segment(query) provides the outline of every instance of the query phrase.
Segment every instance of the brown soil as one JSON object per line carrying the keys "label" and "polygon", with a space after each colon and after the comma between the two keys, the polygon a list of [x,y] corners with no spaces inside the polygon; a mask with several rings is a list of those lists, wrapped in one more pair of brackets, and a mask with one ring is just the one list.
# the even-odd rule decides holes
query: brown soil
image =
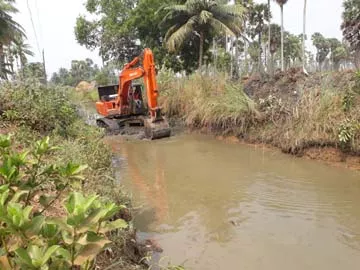
{"label": "brown soil", "polygon": [[330,89],[333,88],[347,90],[349,86],[355,81],[354,72],[350,70],[346,71],[329,73],[320,73],[312,74],[309,76],[304,74],[301,68],[292,68],[284,72],[278,71],[272,79],[267,76],[254,75],[245,80],[244,85],[244,90],[248,95],[256,100],[265,99],[270,95],[272,95],[280,99],[286,103],[293,103],[297,101],[301,92],[311,89],[320,89],[325,87]]}
{"label": "brown soil", "polygon": [[[342,167],[355,170],[360,170],[360,156],[350,155],[352,154],[347,154],[338,149],[334,147],[312,147],[305,149],[299,154],[295,155],[296,157],[309,159],[324,162],[331,166]],[[232,144],[237,143],[253,146],[257,148],[261,147],[263,149],[274,150],[279,151],[279,150],[283,151],[277,147],[267,144],[250,142],[246,140],[237,138],[236,136],[216,136],[216,139]],[[204,129],[201,131],[205,133]]]}
{"label": "brown soil", "polygon": [[360,170],[360,156],[354,156],[343,153],[341,150],[331,147],[327,147],[323,148],[311,148],[304,150],[303,156],[306,158],[314,160],[318,160],[326,162],[326,163],[331,165],[349,168],[349,169]]}

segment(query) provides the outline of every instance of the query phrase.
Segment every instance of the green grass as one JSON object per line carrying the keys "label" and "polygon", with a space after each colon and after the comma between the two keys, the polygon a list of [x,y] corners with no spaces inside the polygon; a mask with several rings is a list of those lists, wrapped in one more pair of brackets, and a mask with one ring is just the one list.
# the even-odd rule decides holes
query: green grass
{"label": "green grass", "polygon": [[225,130],[235,126],[241,127],[245,131],[248,125],[258,113],[255,104],[243,91],[240,85],[229,83],[223,74],[218,74],[212,77],[202,76],[199,74],[194,74],[187,78],[175,79],[172,81],[167,81],[160,77],[160,83],[161,95],[160,102],[163,109],[166,114],[171,117],[173,116],[182,118],[188,126],[201,127],[207,127],[214,130]]}

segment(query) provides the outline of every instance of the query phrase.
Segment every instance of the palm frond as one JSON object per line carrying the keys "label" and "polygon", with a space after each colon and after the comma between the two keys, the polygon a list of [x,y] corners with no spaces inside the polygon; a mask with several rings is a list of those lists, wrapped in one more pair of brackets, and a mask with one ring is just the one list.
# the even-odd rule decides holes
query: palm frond
{"label": "palm frond", "polygon": [[177,47],[178,47],[183,44],[183,43],[191,34],[194,30],[194,24],[195,26],[198,20],[197,16],[193,16],[193,17],[189,19],[186,23],[181,26],[169,36],[166,42],[166,45],[169,51],[176,51]]}
{"label": "palm frond", "polygon": [[217,15],[228,16],[232,16],[242,18],[246,12],[246,7],[245,9],[242,5],[236,4],[238,5],[213,5],[210,10],[212,13],[216,13]]}
{"label": "palm frond", "polygon": [[188,12],[188,9],[186,5],[169,5],[171,6],[167,6],[162,9],[169,11],[182,12]]}
{"label": "palm frond", "polygon": [[230,35],[234,36],[238,33],[236,33],[225,24],[219,20],[215,18],[211,18],[213,19],[209,20],[209,23],[216,32],[224,33]]}

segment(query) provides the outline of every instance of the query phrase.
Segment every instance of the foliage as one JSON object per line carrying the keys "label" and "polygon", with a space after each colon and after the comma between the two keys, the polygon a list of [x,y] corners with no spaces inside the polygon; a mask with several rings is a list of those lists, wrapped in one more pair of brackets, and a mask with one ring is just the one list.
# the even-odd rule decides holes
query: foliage
{"label": "foliage", "polygon": [[17,79],[26,80],[30,80],[35,82],[36,83],[41,82],[39,83],[45,84],[46,82],[46,76],[44,72],[44,68],[43,63],[37,62],[33,62],[31,63],[26,63],[23,65],[19,71],[19,78]]}
{"label": "foliage", "polygon": [[353,141],[358,131],[360,131],[360,123],[358,122],[350,121],[349,119],[345,119],[344,122],[341,123],[339,129],[339,135],[338,135],[340,143],[345,144],[345,145],[351,143],[349,142]]}
{"label": "foliage", "polygon": [[360,2],[357,0],[345,0],[343,3],[344,10],[342,15],[343,19],[343,22],[341,26],[345,40],[349,43],[353,51],[355,51],[355,63],[357,66],[357,68],[360,68]]}
{"label": "foliage", "polygon": [[317,32],[318,33],[314,33],[312,36],[313,45],[315,46],[317,50],[316,59],[319,64],[321,70],[321,66],[323,62],[324,62],[330,51],[330,43],[322,34]]}
{"label": "foliage", "polygon": [[135,34],[130,31],[128,31],[123,27],[129,17],[131,11],[136,5],[138,1],[128,0],[111,0],[107,1],[95,0],[88,0],[85,5],[88,12],[93,15],[96,15],[95,19],[90,20],[83,16],[78,16],[75,28],[75,36],[80,45],[86,46],[89,49],[99,48],[99,53],[105,63],[110,60],[115,60],[119,63],[129,62],[134,56],[139,54],[139,47],[136,41],[137,38]]}
{"label": "foliage", "polygon": [[[72,192],[65,201],[66,217],[47,218],[42,214],[58,200],[67,188],[82,179],[81,172],[87,167],[69,163],[63,166],[52,164],[48,165],[44,161],[49,153],[57,149],[49,145],[49,137],[36,142],[33,148],[29,151],[16,152],[11,147],[11,140],[10,136],[1,135],[0,140],[1,159],[0,176],[1,183],[0,190],[0,219],[1,223],[0,234],[2,245],[0,264],[4,269],[68,269],[76,266],[82,269],[90,269],[94,259],[109,242],[106,233],[113,230],[127,228],[127,223],[121,219],[109,221],[123,206],[119,207],[112,203],[102,203],[96,195],[85,197],[79,192]],[[39,198],[39,206],[33,207],[36,194],[41,194]],[[42,191],[54,188],[54,196],[50,196]]]}
{"label": "foliage", "polygon": [[5,113],[4,116],[6,120],[16,122],[21,125],[29,126],[34,130],[41,132],[49,132],[57,130],[58,134],[66,135],[66,131],[77,118],[76,112],[74,107],[70,102],[68,98],[67,88],[51,87],[43,85],[38,82],[28,80],[24,82],[18,82],[2,84],[0,87],[0,106]]}
{"label": "foliage", "polygon": [[57,72],[53,73],[50,81],[55,84],[60,85],[72,86],[76,86],[82,81],[95,81],[101,85],[107,84],[109,82],[114,80],[116,67],[110,62],[101,69],[90,59],[88,58],[84,60],[72,60],[70,69],[60,68]]}
{"label": "foliage", "polygon": [[23,66],[26,62],[26,55],[32,55],[28,45],[24,43],[25,34],[24,30],[20,24],[13,19],[13,15],[18,12],[14,5],[15,1],[11,0],[0,0],[0,79],[7,80],[9,77],[9,75],[14,75],[14,61],[20,60],[21,66],[17,64],[18,68]]}
{"label": "foliage", "polygon": [[[261,43],[262,39],[262,35],[264,31],[265,27],[265,23],[269,23],[271,16],[269,8],[267,4],[252,4],[254,5],[250,5],[250,7],[247,13],[249,17],[249,26],[247,29],[249,36],[253,39],[257,37],[258,43],[259,44]],[[258,53],[259,61],[257,61],[259,65],[259,71],[263,70],[262,69],[261,63],[262,53],[262,47],[258,45]]]}
{"label": "foliage", "polygon": [[194,34],[198,35],[199,41],[199,59],[198,64],[200,68],[202,65],[204,50],[204,43],[207,36],[205,36],[206,31],[212,30],[218,33],[226,34],[235,36],[240,34],[242,31],[241,24],[244,11],[243,6],[239,4],[231,6],[225,5],[223,1],[213,0],[209,1],[195,0],[188,0],[184,5],[170,5],[163,8],[168,12],[162,21],[170,26],[165,36],[166,45],[169,51],[178,51]]}
{"label": "foliage", "polygon": [[302,48],[301,37],[293,35],[287,32],[284,33],[285,38],[284,43],[284,56],[285,66],[290,68],[291,64],[291,63],[295,63],[297,60],[301,60],[302,54]]}

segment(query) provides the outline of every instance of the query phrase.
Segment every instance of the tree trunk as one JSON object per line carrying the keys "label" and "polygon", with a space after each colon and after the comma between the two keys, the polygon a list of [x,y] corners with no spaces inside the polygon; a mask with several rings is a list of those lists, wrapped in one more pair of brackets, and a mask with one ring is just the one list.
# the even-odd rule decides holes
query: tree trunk
{"label": "tree trunk", "polygon": [[279,6],[281,7],[281,70],[284,71],[284,25],[283,14],[284,16],[283,11],[283,5]]}
{"label": "tree trunk", "polygon": [[201,69],[202,65],[203,58],[203,54],[204,38],[204,33],[202,30],[200,33],[200,37],[199,52],[199,69]]}
{"label": "tree trunk", "polygon": [[304,0],[304,4],[303,17],[303,36],[302,53],[302,58],[303,66],[303,70],[305,70],[306,63],[305,54],[305,50],[306,44],[305,46],[306,38],[306,14],[307,4],[307,0]]}
{"label": "tree trunk", "polygon": [[258,58],[259,56],[258,62],[259,60],[258,66],[258,70],[261,74],[262,70],[262,53],[261,38],[261,31],[258,36],[259,48],[259,54]]}
{"label": "tree trunk", "polygon": [[[271,20],[269,17],[268,28],[269,28],[268,31],[268,52],[270,56],[271,54]],[[271,76],[272,74],[272,68],[271,57],[268,57],[268,69]],[[268,7],[270,13],[271,4],[270,6],[270,0],[268,0]]]}
{"label": "tree trunk", "polygon": [[359,71],[360,67],[360,48],[357,48],[355,52],[354,58],[354,62],[356,69],[358,69]]}

